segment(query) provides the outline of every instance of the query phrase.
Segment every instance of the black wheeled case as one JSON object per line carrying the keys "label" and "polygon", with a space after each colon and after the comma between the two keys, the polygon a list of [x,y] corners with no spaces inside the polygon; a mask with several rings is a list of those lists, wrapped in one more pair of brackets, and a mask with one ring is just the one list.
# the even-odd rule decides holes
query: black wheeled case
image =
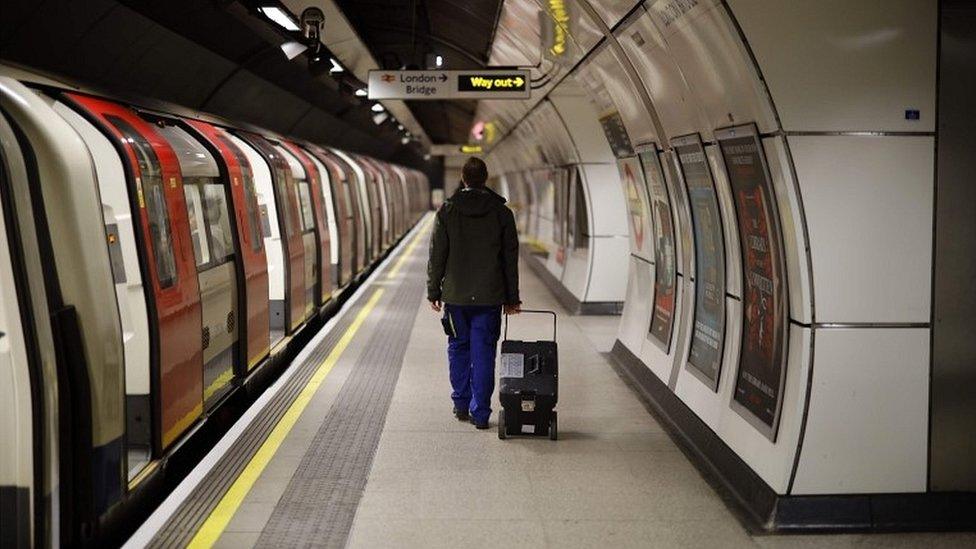
{"label": "black wheeled case", "polygon": [[505,334],[501,349],[499,397],[502,408],[498,422],[498,435],[500,439],[515,435],[547,436],[554,441],[557,437],[557,414],[554,409],[558,399],[558,353],[556,339],[556,313],[552,311],[532,310],[522,310],[522,314],[550,314],[553,320],[553,340],[531,341],[511,340],[507,339],[508,317],[505,318]]}

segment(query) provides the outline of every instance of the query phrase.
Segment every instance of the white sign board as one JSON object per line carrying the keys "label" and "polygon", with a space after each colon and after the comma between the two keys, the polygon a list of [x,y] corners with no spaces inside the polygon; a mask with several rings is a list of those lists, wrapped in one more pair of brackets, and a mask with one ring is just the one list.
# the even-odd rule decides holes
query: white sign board
{"label": "white sign board", "polygon": [[404,71],[370,70],[368,77],[368,98],[376,100],[386,99],[409,100],[486,99],[528,99],[531,93],[529,71],[518,69],[491,69],[487,70],[452,70]]}

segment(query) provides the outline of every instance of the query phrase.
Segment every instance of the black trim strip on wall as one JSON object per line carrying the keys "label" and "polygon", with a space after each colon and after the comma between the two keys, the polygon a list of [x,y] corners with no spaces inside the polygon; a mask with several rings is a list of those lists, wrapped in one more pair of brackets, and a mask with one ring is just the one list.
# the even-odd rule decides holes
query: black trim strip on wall
{"label": "black trim strip on wall", "polygon": [[734,451],[627,348],[618,339],[610,354],[611,364],[634,391],[651,414],[655,417],[685,454],[732,508],[749,531],[770,533],[913,531],[976,531],[976,493],[948,492],[810,495],[779,495],[748,466]]}

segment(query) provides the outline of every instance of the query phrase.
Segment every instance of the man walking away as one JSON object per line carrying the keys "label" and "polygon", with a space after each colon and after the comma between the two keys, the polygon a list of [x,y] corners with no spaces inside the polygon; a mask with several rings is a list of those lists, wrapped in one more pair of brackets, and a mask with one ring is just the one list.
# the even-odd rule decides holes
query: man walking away
{"label": "man walking away", "polygon": [[491,410],[490,406],[494,387],[494,367],[503,307],[505,314],[518,314],[520,310],[518,271],[518,239],[513,213],[505,204],[505,199],[485,186],[488,175],[485,162],[472,156],[463,167],[461,186],[442,206],[437,213],[431,241],[428,269],[427,296],[433,311],[443,312],[442,322],[448,337],[448,355],[455,417],[463,422],[469,419],[479,429],[487,429]]}

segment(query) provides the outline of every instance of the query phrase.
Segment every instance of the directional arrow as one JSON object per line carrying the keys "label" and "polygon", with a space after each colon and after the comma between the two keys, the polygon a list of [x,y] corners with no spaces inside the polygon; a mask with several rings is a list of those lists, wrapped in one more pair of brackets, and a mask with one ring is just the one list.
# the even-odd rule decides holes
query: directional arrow
{"label": "directional arrow", "polygon": [[442,73],[439,78],[441,82],[446,82],[448,79],[448,77],[444,74]]}
{"label": "directional arrow", "polygon": [[516,87],[521,87],[525,83],[524,79],[520,77],[516,77],[514,80]]}

